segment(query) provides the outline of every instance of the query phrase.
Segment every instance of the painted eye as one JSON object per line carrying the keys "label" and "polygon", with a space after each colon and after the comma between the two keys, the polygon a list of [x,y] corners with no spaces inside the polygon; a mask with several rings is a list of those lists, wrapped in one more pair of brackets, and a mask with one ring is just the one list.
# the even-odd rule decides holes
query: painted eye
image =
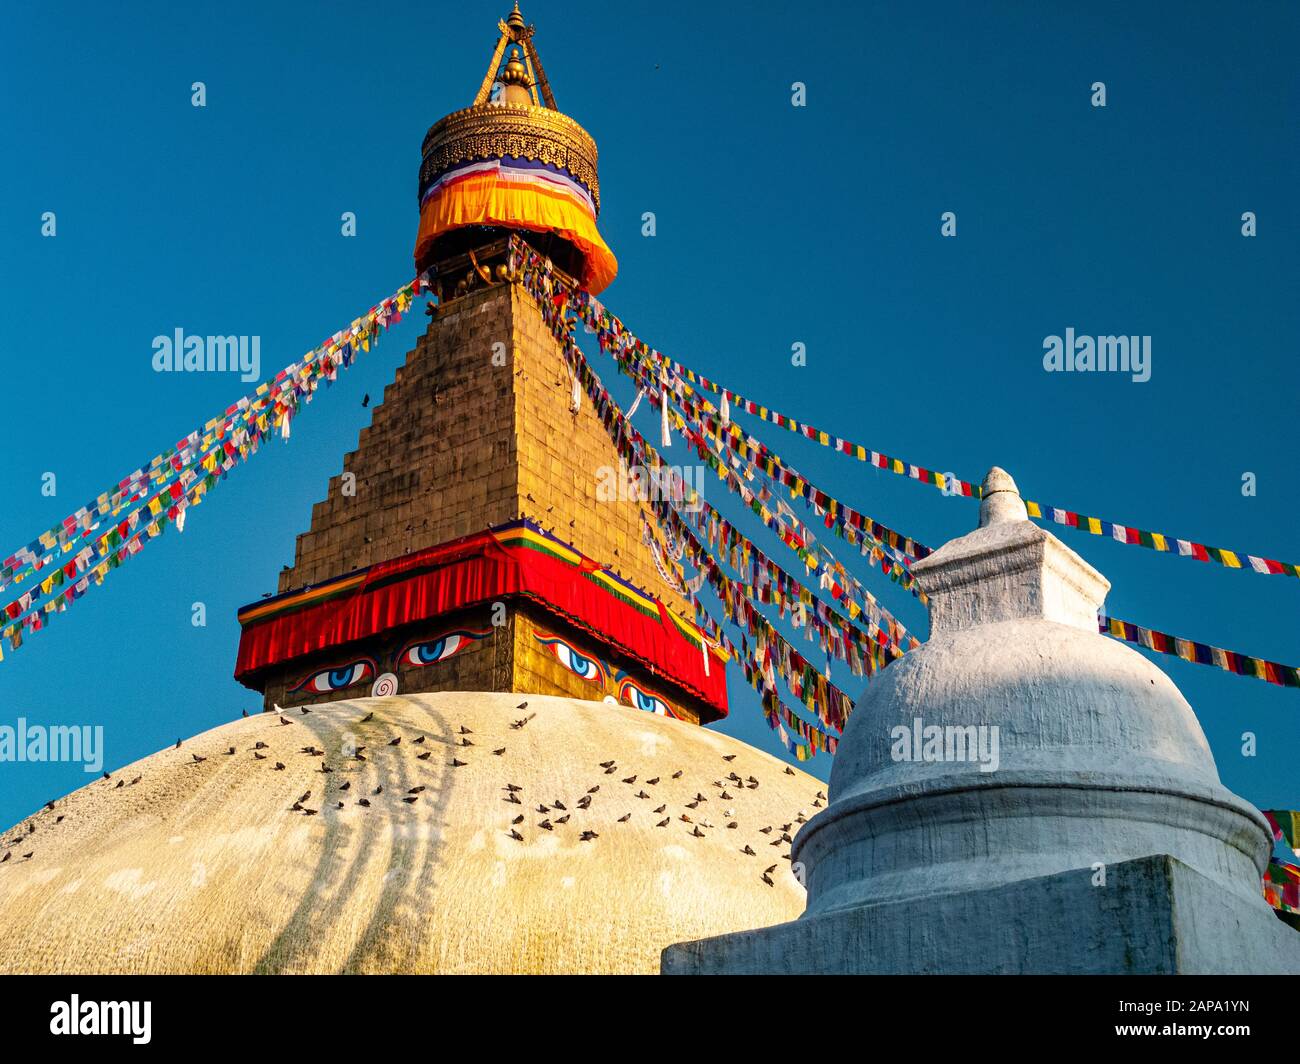
{"label": "painted eye", "polygon": [[486,637],[491,634],[490,630],[459,630],[442,635],[434,640],[418,642],[410,645],[403,650],[397,659],[400,664],[416,667],[425,667],[446,659],[464,650],[473,642]]}
{"label": "painted eye", "polygon": [[565,668],[591,683],[603,683],[606,677],[605,667],[597,660],[582,654],[564,641],[554,637],[545,638],[539,635],[534,636],[550,651]]}
{"label": "painted eye", "polygon": [[620,684],[620,698],[626,704],[636,709],[662,716],[675,717],[668,705],[661,699],[646,692],[632,681],[624,679]]}
{"label": "painted eye", "polygon": [[374,666],[371,661],[363,659],[338,668],[324,670],[310,675],[291,691],[306,691],[314,693],[328,693],[348,688],[369,678],[374,674]]}

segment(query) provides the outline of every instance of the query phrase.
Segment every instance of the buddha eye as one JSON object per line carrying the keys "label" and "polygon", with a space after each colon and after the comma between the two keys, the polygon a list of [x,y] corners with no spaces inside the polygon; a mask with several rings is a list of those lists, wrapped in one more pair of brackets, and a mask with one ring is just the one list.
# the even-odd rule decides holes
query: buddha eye
{"label": "buddha eye", "polygon": [[290,691],[305,691],[313,693],[328,693],[348,688],[369,678],[374,674],[374,663],[368,659],[362,659],[337,668],[327,669],[311,674]]}
{"label": "buddha eye", "polygon": [[422,641],[410,644],[398,655],[398,664],[416,667],[425,667],[446,659],[464,650],[473,642],[487,637],[492,634],[490,630],[458,630],[441,635],[436,639]]}
{"label": "buddha eye", "polygon": [[595,659],[582,654],[562,639],[555,637],[545,637],[535,634],[535,638],[547,648],[565,668],[591,683],[603,683],[606,678],[606,670],[602,663]]}
{"label": "buddha eye", "polygon": [[642,711],[662,716],[675,717],[675,715],[663,700],[646,692],[630,679],[622,679],[619,685],[620,700],[625,704]]}

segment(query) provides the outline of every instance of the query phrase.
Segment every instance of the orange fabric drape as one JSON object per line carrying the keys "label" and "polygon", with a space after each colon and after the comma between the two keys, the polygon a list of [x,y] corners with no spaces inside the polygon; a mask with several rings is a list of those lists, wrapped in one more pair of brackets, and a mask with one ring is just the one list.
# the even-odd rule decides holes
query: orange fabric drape
{"label": "orange fabric drape", "polygon": [[599,293],[613,281],[619,269],[616,258],[597,230],[596,223],[590,212],[562,192],[511,182],[489,173],[468,176],[432,194],[422,207],[416,246],[416,258],[419,262],[432,241],[447,232],[470,225],[489,225],[522,228],[540,232],[552,231],[568,240],[584,254],[585,264],[582,284],[591,294]]}

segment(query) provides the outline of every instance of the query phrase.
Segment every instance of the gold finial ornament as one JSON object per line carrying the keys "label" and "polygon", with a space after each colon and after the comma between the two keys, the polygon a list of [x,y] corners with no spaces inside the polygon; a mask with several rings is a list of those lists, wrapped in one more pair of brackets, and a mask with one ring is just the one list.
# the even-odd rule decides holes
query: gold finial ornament
{"label": "gold finial ornament", "polygon": [[[498,22],[499,38],[484,78],[472,104],[439,120],[428,130],[423,143],[419,185],[421,223],[416,252],[417,269],[435,264],[440,254],[468,237],[447,238],[450,231],[474,226],[549,234],[572,245],[582,262],[567,266],[596,292],[613,280],[618,264],[594,227],[600,204],[596,143],[581,125],[558,110],[533,40],[536,27],[526,24],[516,4],[507,18]],[[473,192],[487,181],[489,170],[498,184],[475,199]],[[513,182],[510,196],[501,191]]]}

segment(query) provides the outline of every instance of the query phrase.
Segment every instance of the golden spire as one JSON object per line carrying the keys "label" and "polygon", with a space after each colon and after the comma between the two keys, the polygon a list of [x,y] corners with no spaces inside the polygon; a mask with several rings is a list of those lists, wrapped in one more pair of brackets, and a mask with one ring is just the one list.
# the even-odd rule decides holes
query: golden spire
{"label": "golden spire", "polygon": [[[499,80],[504,85],[503,101],[510,104],[530,104],[558,110],[532,39],[535,32],[535,26],[526,25],[516,2],[508,18],[498,22],[500,36],[484,79],[474,100],[474,106],[489,102],[494,84]],[[526,88],[519,82],[507,81],[505,75],[516,63],[527,79]],[[506,48],[510,43],[523,48],[523,61],[519,60],[517,47],[513,52],[505,72],[500,68]],[[511,92],[512,84],[522,88],[523,92]]]}

